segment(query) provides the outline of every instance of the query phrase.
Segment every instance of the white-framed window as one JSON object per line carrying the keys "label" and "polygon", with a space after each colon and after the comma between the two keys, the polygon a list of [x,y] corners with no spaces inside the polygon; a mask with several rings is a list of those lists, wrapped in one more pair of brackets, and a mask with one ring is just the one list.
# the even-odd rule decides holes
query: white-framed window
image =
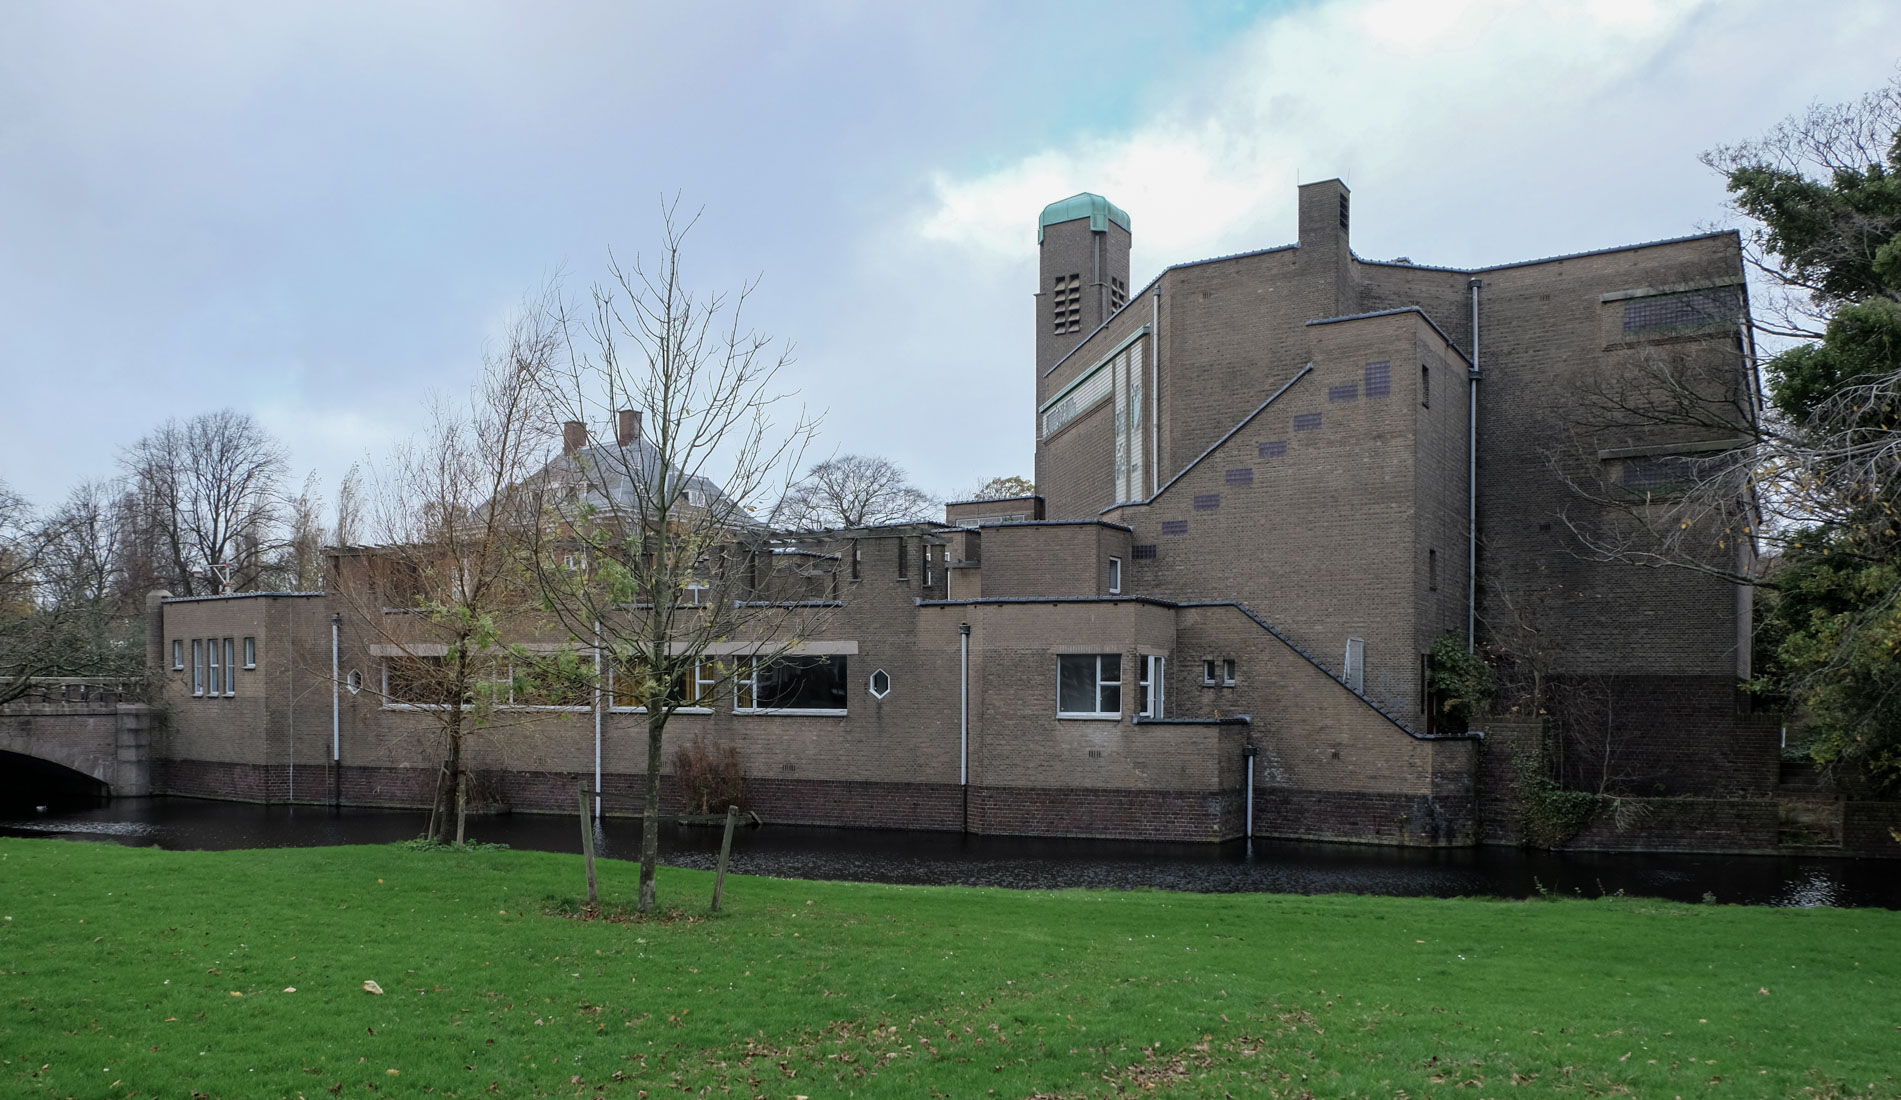
{"label": "white-framed window", "polygon": [[180,639],[173,639],[171,644],[172,648],[172,670],[181,671],[185,668],[184,659],[184,641]]}
{"label": "white-framed window", "polygon": [[[691,697],[684,697],[676,713],[710,713],[714,700],[714,690],[718,677],[718,664],[712,659],[695,660],[689,675],[683,674],[676,679],[681,695],[691,689]],[[630,677],[621,662],[606,661],[608,707],[615,711],[645,712],[647,708],[635,681],[645,677]]]}
{"label": "white-framed window", "polygon": [[882,699],[888,695],[891,689],[891,679],[889,675],[883,668],[874,671],[871,675],[868,682],[868,689],[873,698]]}
{"label": "white-framed window", "polygon": [[347,675],[346,686],[352,695],[358,694],[362,689],[364,677],[360,670],[354,669]]}
{"label": "white-framed window", "polygon": [[204,651],[204,642],[200,639],[193,639],[191,643],[192,657],[192,695],[199,698],[205,694],[206,670]]}
{"label": "white-framed window", "polygon": [[1363,693],[1364,685],[1364,639],[1351,637],[1347,639],[1342,679],[1349,688],[1357,693]]}
{"label": "white-framed window", "polygon": [[220,696],[223,691],[219,639],[206,639],[206,648],[208,652],[208,672],[205,694],[212,697]]}
{"label": "white-framed window", "polygon": [[236,652],[234,639],[227,637],[222,640],[225,669],[223,694],[227,697],[235,696],[236,678]]}
{"label": "white-framed window", "polygon": [[256,638],[252,636],[243,638],[243,653],[244,661],[243,668],[248,669],[255,669],[257,665],[257,655]]}
{"label": "white-framed window", "polygon": [[924,587],[931,587],[934,582],[934,558],[933,547],[928,544],[921,544],[921,552],[923,572],[922,582]]}
{"label": "white-framed window", "polygon": [[1165,717],[1165,658],[1158,655],[1147,655],[1140,658],[1137,708],[1139,717],[1160,718]]}
{"label": "white-framed window", "polygon": [[1223,659],[1221,664],[1223,685],[1233,687],[1236,683],[1236,659]]}
{"label": "white-framed window", "polygon": [[1218,684],[1218,662],[1214,659],[1203,659],[1203,684],[1212,686]]}
{"label": "white-framed window", "polygon": [[1122,558],[1111,555],[1108,560],[1108,594],[1119,594],[1122,589]]}
{"label": "white-framed window", "polygon": [[847,710],[847,658],[843,655],[787,655],[769,661],[754,657],[738,657],[734,683],[734,708],[736,713],[779,713],[842,716]]}
{"label": "white-framed window", "polygon": [[1121,717],[1121,654],[1065,654],[1058,657],[1058,718],[1115,719]]}

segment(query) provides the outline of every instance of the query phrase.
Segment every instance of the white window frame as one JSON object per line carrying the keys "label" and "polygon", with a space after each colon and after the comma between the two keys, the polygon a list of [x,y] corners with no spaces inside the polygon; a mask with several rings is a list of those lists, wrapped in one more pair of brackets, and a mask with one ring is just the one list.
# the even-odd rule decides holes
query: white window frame
{"label": "white window frame", "polygon": [[[694,691],[693,698],[710,700],[718,679],[717,672],[707,675],[709,667],[716,668],[715,662],[708,659],[696,660],[691,678]],[[608,703],[607,709],[613,713],[641,714],[648,713],[645,706],[621,706],[613,702],[615,697],[614,686],[620,663],[610,659],[604,662],[607,670],[607,683],[604,695]],[[704,715],[713,714],[713,706],[682,706],[675,709],[673,714]]]}
{"label": "white window frame", "polygon": [[1108,593],[1112,595],[1120,594],[1122,590],[1122,570],[1123,566],[1122,559],[1117,556],[1109,556],[1108,561],[1109,566],[1108,573]]}
{"label": "white window frame", "polygon": [[257,666],[257,649],[255,636],[248,636],[243,639],[243,655],[244,659],[243,668],[249,670],[254,670]]}
{"label": "white window frame", "polygon": [[203,639],[191,639],[192,659],[192,697],[203,697],[205,693],[206,669],[203,644]]}
{"label": "white window frame", "polygon": [[[892,688],[892,683],[890,675],[886,670],[881,667],[874,670],[868,678],[867,685],[867,691],[873,698],[881,700],[888,696]],[[881,692],[876,686],[879,676],[885,677],[885,688]]]}
{"label": "white window frame", "polygon": [[[1081,720],[1120,720],[1122,716],[1122,693],[1121,664],[1123,655],[1119,653],[1100,653],[1096,654],[1058,654],[1056,674],[1057,706],[1058,719]],[[1064,660],[1090,659],[1094,661],[1095,673],[1093,697],[1097,709],[1092,711],[1065,711],[1061,709],[1062,667]],[[1117,706],[1114,711],[1101,710],[1104,690],[1111,687],[1116,690]],[[1103,679],[1103,662],[1106,658],[1117,660],[1117,677],[1112,680]]]}
{"label": "white window frame", "polygon": [[183,671],[185,667],[184,639],[172,639],[172,670],[177,671]]}
{"label": "white window frame", "polygon": [[235,640],[230,637],[222,638],[223,653],[225,664],[223,691],[224,697],[233,697],[236,693],[236,653]]}
{"label": "white window frame", "polygon": [[223,692],[219,639],[211,638],[205,640],[208,655],[207,674],[204,695],[208,697],[220,697]]}
{"label": "white window frame", "polygon": [[1237,662],[1232,658],[1226,658],[1221,661],[1222,686],[1232,687],[1236,685]]}
{"label": "white window frame", "polygon": [[[845,717],[850,714],[848,708],[820,708],[764,707],[757,706],[757,674],[762,662],[757,656],[741,656],[735,659],[743,664],[745,676],[735,676],[733,683],[733,713],[737,715],[760,716]],[[750,705],[741,705],[741,692],[742,684],[751,702]],[[850,668],[848,655],[837,655],[846,657],[846,680],[848,684]],[[797,657],[804,654],[793,653],[786,656]]]}
{"label": "white window frame", "polygon": [[1349,637],[1346,642],[1345,657],[1343,663],[1342,681],[1351,690],[1358,694],[1364,694],[1364,680],[1365,646],[1364,639],[1356,637]]}
{"label": "white window frame", "polygon": [[1139,674],[1137,704],[1137,717],[1156,719],[1165,718],[1165,657],[1158,655],[1144,655],[1139,657]]}
{"label": "white window frame", "polygon": [[1203,658],[1203,686],[1214,686],[1218,684],[1218,663],[1216,659],[1210,658]]}

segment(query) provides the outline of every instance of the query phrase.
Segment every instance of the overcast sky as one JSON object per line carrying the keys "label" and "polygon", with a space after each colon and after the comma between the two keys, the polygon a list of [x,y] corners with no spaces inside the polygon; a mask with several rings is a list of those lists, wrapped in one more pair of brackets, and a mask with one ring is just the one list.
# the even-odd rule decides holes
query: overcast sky
{"label": "overcast sky", "polygon": [[751,315],[760,328],[797,345],[789,380],[825,418],[819,451],[883,454],[940,495],[1031,468],[1035,220],[1044,204],[1087,189],[1131,212],[1137,286],[1167,264],[1293,241],[1295,183],[1340,175],[1353,188],[1357,253],[1452,266],[1482,265],[1685,234],[1724,223],[1722,183],[1696,161],[1699,150],[1753,136],[1812,101],[1848,100],[1889,80],[1901,51],[1901,5],[1888,0],[1663,0],[1076,4],[320,3],[142,4],[12,0],[0,4],[0,319],[7,419],[0,433],[0,479],[47,507],[79,480],[113,475],[117,451],[164,419],[229,406],[251,413],[289,446],[295,479],[317,470],[328,494],[353,460],[379,456],[416,424],[430,393],[463,393],[511,309],[557,271],[583,292],[612,248],[624,256],[652,246],[663,193],[706,211],[691,241],[689,277],[711,289],[762,276]]}

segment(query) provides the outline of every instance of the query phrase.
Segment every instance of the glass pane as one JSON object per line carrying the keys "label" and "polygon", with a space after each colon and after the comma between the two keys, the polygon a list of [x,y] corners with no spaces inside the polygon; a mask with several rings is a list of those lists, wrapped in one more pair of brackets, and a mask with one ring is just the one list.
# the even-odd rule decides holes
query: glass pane
{"label": "glass pane", "polygon": [[1088,713],[1094,710],[1096,659],[1093,655],[1059,655],[1059,711],[1067,713]]}
{"label": "glass pane", "polygon": [[757,691],[760,707],[779,709],[846,709],[846,658],[842,656],[796,656],[783,658],[760,671]]}
{"label": "glass pane", "polygon": [[1099,713],[1110,714],[1121,714],[1121,688],[1119,684],[1103,684],[1100,689],[1100,700]]}

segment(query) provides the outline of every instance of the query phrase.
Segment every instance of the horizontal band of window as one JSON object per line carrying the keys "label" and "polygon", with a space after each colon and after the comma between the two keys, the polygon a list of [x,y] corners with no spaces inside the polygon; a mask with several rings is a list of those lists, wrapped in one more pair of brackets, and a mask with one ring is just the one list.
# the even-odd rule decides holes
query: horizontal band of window
{"label": "horizontal band of window", "polygon": [[844,717],[849,715],[847,709],[765,708],[736,708],[731,712],[736,715],[759,716],[799,716],[822,717]]}
{"label": "horizontal band of window", "polygon": [[1738,449],[1755,441],[1745,437],[1727,439],[1600,449],[1597,453],[1598,458],[1605,461],[1619,459],[1723,452]]}
{"label": "horizontal band of window", "polygon": [[[710,707],[680,707],[671,712],[676,715],[709,715],[714,713],[714,709]],[[643,714],[648,713],[648,707],[633,707],[611,706],[606,709],[611,713],[624,714]]]}
{"label": "horizontal band of window", "polygon": [[[557,705],[499,704],[494,707],[495,711],[526,712],[573,713],[589,713],[594,709],[587,705]],[[385,702],[380,709],[396,711],[443,711],[451,709],[451,705],[444,703],[415,703]],[[475,709],[473,704],[465,704],[463,709],[468,710]]]}
{"label": "horizontal band of window", "polygon": [[1661,296],[1722,287],[1745,285],[1746,279],[1740,276],[1728,276],[1719,278],[1699,280],[1657,287],[1645,287],[1607,293],[1600,295],[1600,303],[1648,297]]}
{"label": "horizontal band of window", "polygon": [[1118,721],[1123,717],[1119,712],[1059,712],[1057,714],[1058,719],[1071,720]]}

